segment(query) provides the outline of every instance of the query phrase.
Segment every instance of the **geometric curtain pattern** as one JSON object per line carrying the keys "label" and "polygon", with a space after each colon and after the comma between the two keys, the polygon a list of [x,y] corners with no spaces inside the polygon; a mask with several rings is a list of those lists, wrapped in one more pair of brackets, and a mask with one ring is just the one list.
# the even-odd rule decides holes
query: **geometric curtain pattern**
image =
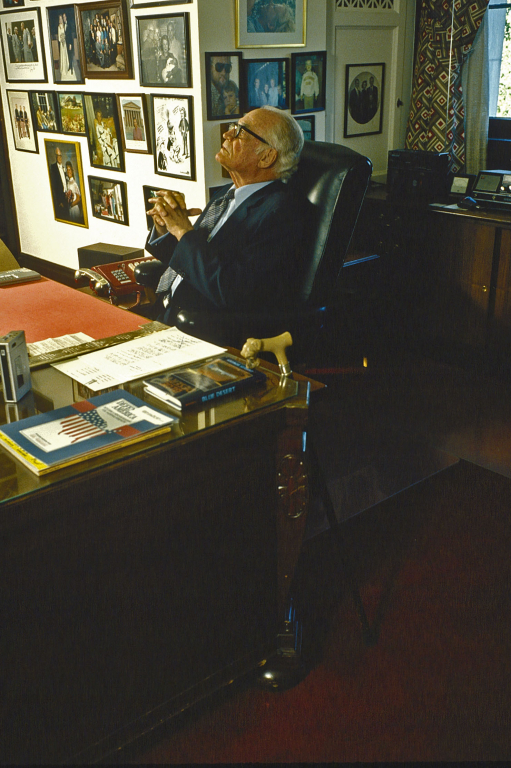
{"label": "geometric curtain pattern", "polygon": [[338,9],[377,10],[394,10],[394,0],[336,0],[336,5]]}
{"label": "geometric curtain pattern", "polygon": [[450,170],[457,172],[463,170],[465,162],[464,108],[461,81],[462,65],[471,47],[488,5],[488,0],[423,0],[420,21],[418,49],[414,75],[410,114],[407,127],[406,148],[436,152],[448,152],[450,156]]}

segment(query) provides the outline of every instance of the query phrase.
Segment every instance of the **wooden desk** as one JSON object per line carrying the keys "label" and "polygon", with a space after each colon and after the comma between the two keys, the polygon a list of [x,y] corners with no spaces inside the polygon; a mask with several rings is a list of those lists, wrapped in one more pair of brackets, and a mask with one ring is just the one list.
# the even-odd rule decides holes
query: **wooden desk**
{"label": "wooden desk", "polygon": [[[281,382],[269,365],[267,385],[202,411],[193,410],[180,420],[171,434],[39,478],[7,454],[0,450],[0,527],[1,533],[0,608],[2,616],[1,667],[2,683],[0,761],[9,763],[93,761],[105,756],[260,662],[275,645],[276,629],[300,544],[306,514],[290,517],[301,471],[302,435],[306,425],[309,385],[304,379]],[[72,381],[52,368],[33,371],[33,388],[38,408],[50,408],[73,398]],[[1,404],[0,419],[6,420],[6,407]],[[143,397],[139,383],[131,390]]]}

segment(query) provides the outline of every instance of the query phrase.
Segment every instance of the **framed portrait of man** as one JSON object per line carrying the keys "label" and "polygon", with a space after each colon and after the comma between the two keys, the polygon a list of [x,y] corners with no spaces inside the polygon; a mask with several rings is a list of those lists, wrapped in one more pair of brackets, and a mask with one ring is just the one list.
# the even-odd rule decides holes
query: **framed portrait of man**
{"label": "framed portrait of man", "polygon": [[150,154],[150,148],[149,125],[146,104],[145,94],[118,94],[117,99],[120,121],[122,128],[122,132],[123,147],[125,152],[143,153]]}
{"label": "framed portrait of man", "polygon": [[195,168],[193,122],[193,100],[191,96],[157,95],[152,95],[152,111],[154,123],[155,157],[155,172],[162,175],[195,180]]}
{"label": "framed portrait of man", "polygon": [[205,54],[206,76],[207,114],[208,120],[232,118],[236,119],[242,116],[241,107],[242,100],[241,87],[241,54],[229,52],[227,53],[215,52]]}
{"label": "framed portrait of man", "polygon": [[86,126],[91,166],[124,172],[124,157],[120,140],[120,129],[116,99],[114,95],[99,93],[84,93],[84,99]]}
{"label": "framed portrait of man", "polygon": [[84,93],[72,92],[57,93],[58,106],[61,129],[62,133],[67,134],[86,135],[86,125],[84,107]]}
{"label": "framed portrait of man", "polygon": [[83,75],[89,79],[129,79],[133,78],[130,36],[125,0],[107,0],[98,3],[90,2],[78,5],[79,40],[84,70]]}
{"label": "framed portrait of man", "polygon": [[42,37],[41,16],[40,7],[28,9],[21,9],[0,14],[0,35],[5,73],[6,82],[47,82],[47,74]]}
{"label": "framed portrait of man", "polygon": [[243,63],[245,79],[246,109],[250,110],[268,105],[283,109],[289,109],[289,60],[284,58],[276,58],[274,59],[245,59]]}
{"label": "framed portrait of man", "polygon": [[140,75],[140,82],[142,86],[175,88],[184,87],[191,87],[192,83],[191,77],[189,23],[189,13],[176,13],[136,17]]}
{"label": "framed portrait of man", "polygon": [[60,132],[60,127],[59,112],[57,104],[55,91],[32,91],[30,95],[34,117],[34,126],[37,131],[42,132],[51,132],[53,133]]}
{"label": "framed portrait of man", "polygon": [[39,153],[36,133],[34,126],[29,92],[25,91],[21,91],[7,90],[6,93],[9,109],[15,147],[17,150],[35,153]]}
{"label": "framed portrait of man", "polygon": [[45,138],[44,140],[53,208],[56,221],[83,227],[88,227],[87,210],[84,191],[84,181],[80,145],[76,142]]}
{"label": "framed portrait of man", "polygon": [[126,182],[92,176],[88,176],[91,202],[91,209],[93,217],[106,221],[110,221],[117,224],[128,225],[127,188]]}
{"label": "framed portrait of man", "polygon": [[383,119],[383,92],[385,63],[377,63],[373,64],[346,65],[345,95],[344,136],[348,137],[377,134],[382,133]]}
{"label": "framed portrait of man", "polygon": [[306,45],[307,0],[236,0],[236,48],[291,47],[298,47]]}
{"label": "framed portrait of man", "polygon": [[326,83],[326,51],[302,53],[293,53],[291,57],[292,66],[291,81],[291,113],[296,114],[321,111],[325,111]]}
{"label": "framed portrait of man", "polygon": [[77,6],[73,5],[52,6],[47,9],[53,79],[56,84],[65,83],[84,83],[83,64],[78,36],[78,17]]}

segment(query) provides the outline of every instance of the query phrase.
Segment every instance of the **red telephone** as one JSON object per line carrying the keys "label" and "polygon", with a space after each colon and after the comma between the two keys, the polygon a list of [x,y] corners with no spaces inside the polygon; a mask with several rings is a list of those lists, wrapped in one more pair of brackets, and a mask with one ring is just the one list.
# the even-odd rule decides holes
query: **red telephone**
{"label": "red telephone", "polygon": [[145,288],[136,282],[134,271],[138,264],[157,260],[152,257],[143,257],[145,258],[127,260],[86,268],[80,268],[75,273],[75,280],[79,281],[85,277],[89,278],[89,287],[99,296],[107,296],[112,304],[117,304],[120,298],[132,294],[136,294],[136,300],[132,307],[139,305],[145,295]]}

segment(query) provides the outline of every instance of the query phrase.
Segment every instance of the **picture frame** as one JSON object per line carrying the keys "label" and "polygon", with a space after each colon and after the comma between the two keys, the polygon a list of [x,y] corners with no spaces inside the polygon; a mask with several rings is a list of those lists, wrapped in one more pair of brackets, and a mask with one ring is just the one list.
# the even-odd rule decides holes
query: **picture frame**
{"label": "picture frame", "polygon": [[39,152],[31,105],[30,95],[28,91],[6,90],[6,93],[13,134],[14,143],[16,150],[29,152],[37,154]]}
{"label": "picture frame", "polygon": [[[41,12],[39,7],[24,9],[0,13],[0,33],[5,75],[6,81],[11,83],[26,82],[34,83],[38,82],[47,83],[47,72],[42,35]],[[17,41],[14,40],[15,29],[17,33]]]}
{"label": "picture frame", "polygon": [[84,77],[88,79],[133,79],[131,47],[131,42],[126,5],[126,0],[103,0],[99,2],[88,2],[77,6],[78,16],[78,30]]}
{"label": "picture frame", "polygon": [[78,7],[74,5],[62,5],[47,8],[48,29],[50,42],[51,62],[54,84],[85,83],[82,50],[79,39],[79,30]]}
{"label": "picture frame", "polygon": [[57,104],[56,95],[55,91],[32,91],[30,94],[32,110],[34,118],[34,126],[37,132],[45,132],[56,133],[61,131],[60,127],[59,112]]}
{"label": "picture frame", "polygon": [[384,87],[385,63],[346,64],[344,123],[344,138],[381,134],[383,126],[383,109]]}
{"label": "picture frame", "polygon": [[134,1],[136,0],[131,0],[130,5],[131,8],[140,8],[161,6],[170,5],[180,5],[190,3],[193,1],[191,0],[148,0],[145,2],[142,0]]}
{"label": "picture frame", "polygon": [[122,128],[121,133],[124,152],[128,152],[150,154],[151,150],[150,146],[149,123],[145,94],[117,94],[117,103],[120,122]]}
{"label": "picture frame", "polygon": [[140,80],[140,84],[146,87],[187,88],[192,86],[190,53],[189,13],[182,13],[164,14],[136,17]]}
{"label": "picture frame", "polygon": [[[155,185],[151,186],[143,185],[143,192],[144,208],[146,211],[151,208],[153,204],[149,202],[150,198],[155,197],[157,192],[162,189],[164,189],[163,187]],[[151,216],[146,215],[146,221],[148,230],[152,230],[153,224],[153,220]]]}
{"label": "picture frame", "polygon": [[241,64],[242,54],[235,52],[206,52],[205,56],[207,119],[214,120],[230,118],[236,119],[242,116],[241,108],[244,100],[242,96],[242,78]]}
{"label": "picture frame", "polygon": [[155,148],[154,155],[155,173],[161,175],[184,179],[195,180],[195,166],[193,116],[193,96],[163,95],[151,94]]}
{"label": "picture frame", "polygon": [[280,0],[276,6],[272,0],[236,0],[235,11],[236,48],[264,48],[303,47],[306,43],[307,11],[307,0]]}
{"label": "picture frame", "polygon": [[117,180],[109,179],[93,176],[88,177],[91,204],[91,212],[93,217],[105,221],[109,221],[113,223],[129,226],[127,199],[127,186],[126,182]]}
{"label": "picture frame", "polygon": [[20,8],[25,6],[25,0],[2,0],[2,9],[15,9]]}
{"label": "picture frame", "polygon": [[263,58],[259,59],[243,59],[245,106],[246,111],[268,105],[284,109],[289,109],[289,58]]}
{"label": "picture frame", "polygon": [[302,129],[303,134],[305,140],[310,141],[315,140],[315,115],[303,115],[305,116],[295,118],[298,123]]}
{"label": "picture frame", "polygon": [[[88,228],[88,223],[81,150],[79,142],[69,141],[60,139],[44,138],[45,149],[52,202],[56,221],[77,226]],[[64,176],[59,168],[59,164],[63,166]]]}
{"label": "picture frame", "polygon": [[291,110],[292,114],[316,112],[325,110],[326,88],[326,73],[327,55],[326,51],[295,53],[291,54]]}
{"label": "picture frame", "polygon": [[124,171],[124,156],[121,144],[119,119],[115,95],[102,93],[84,93],[84,100],[87,134],[90,162],[93,167],[104,168],[109,170]]}
{"label": "picture frame", "polygon": [[79,135],[86,136],[86,121],[84,107],[84,94],[80,92],[57,92],[57,98],[58,110],[61,129],[62,134]]}

